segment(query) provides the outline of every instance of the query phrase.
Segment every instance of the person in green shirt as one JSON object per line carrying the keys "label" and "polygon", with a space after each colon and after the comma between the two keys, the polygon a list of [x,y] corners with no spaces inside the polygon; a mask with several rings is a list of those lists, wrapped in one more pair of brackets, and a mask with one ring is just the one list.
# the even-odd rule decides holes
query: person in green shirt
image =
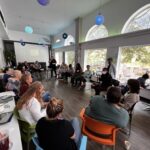
{"label": "person in green shirt", "polygon": [[120,106],[119,107],[119,103],[121,99],[121,92],[119,88],[115,87],[110,87],[107,92],[107,94],[106,98],[102,97],[103,96],[98,95],[91,97],[91,100],[89,106],[86,108],[85,113],[88,116],[96,120],[102,121],[102,122],[114,125],[120,128],[123,128],[127,126],[129,118],[129,114],[128,113],[125,109]]}

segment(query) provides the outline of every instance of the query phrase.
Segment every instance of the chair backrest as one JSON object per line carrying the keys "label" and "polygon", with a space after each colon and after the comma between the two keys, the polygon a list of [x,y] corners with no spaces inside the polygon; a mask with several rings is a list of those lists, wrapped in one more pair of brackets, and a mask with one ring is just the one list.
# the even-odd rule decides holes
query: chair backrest
{"label": "chair backrest", "polygon": [[85,110],[84,108],[83,108],[80,113],[80,116],[83,122],[82,123],[82,133],[92,140],[99,143],[107,145],[113,145],[113,146],[115,145],[116,131],[120,129],[116,127],[117,126],[107,124],[96,120],[91,118],[84,114]]}
{"label": "chair backrest", "polygon": [[85,127],[89,129],[89,130],[98,134],[106,135],[110,135],[114,132],[113,131],[116,127],[113,125],[111,125],[98,121],[91,118],[86,115],[84,115],[85,123]]}

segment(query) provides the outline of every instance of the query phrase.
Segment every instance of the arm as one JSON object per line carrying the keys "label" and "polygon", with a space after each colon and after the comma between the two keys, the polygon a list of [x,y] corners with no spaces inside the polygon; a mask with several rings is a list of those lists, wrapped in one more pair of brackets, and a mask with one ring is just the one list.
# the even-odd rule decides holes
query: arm
{"label": "arm", "polygon": [[29,109],[34,120],[37,121],[41,118],[45,116],[44,114],[46,113],[42,112],[41,111],[41,105],[36,98],[33,98],[32,103],[31,101],[31,105],[29,105]]}

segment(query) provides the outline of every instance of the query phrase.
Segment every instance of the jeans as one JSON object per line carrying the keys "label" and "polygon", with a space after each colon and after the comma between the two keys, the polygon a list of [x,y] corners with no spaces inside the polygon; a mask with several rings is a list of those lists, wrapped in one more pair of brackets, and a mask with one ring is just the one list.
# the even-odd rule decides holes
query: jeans
{"label": "jeans", "polygon": [[76,137],[75,135],[75,142],[79,150],[80,146],[82,137],[81,130],[79,123],[78,117],[77,119],[76,117],[74,118],[70,121],[74,129]]}

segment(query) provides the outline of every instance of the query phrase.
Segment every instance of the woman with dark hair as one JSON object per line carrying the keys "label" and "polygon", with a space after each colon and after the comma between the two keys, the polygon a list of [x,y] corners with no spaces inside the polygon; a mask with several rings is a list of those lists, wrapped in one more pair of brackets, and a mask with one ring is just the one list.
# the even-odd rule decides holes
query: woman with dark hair
{"label": "woman with dark hair", "polygon": [[118,127],[122,128],[126,127],[128,122],[129,118],[128,112],[123,108],[119,106],[119,103],[121,99],[122,94],[121,93],[120,89],[116,87],[109,87],[107,91],[107,97],[106,99],[103,97],[99,95],[94,96],[92,97],[89,105],[86,109],[85,114],[96,120],[102,121],[102,122],[110,124],[115,125]]}
{"label": "woman with dark hair", "polygon": [[32,77],[30,72],[26,72],[22,75],[21,80],[20,91],[19,96],[22,96],[27,90],[32,83]]}
{"label": "woman with dark hair", "polygon": [[122,106],[127,110],[129,110],[133,105],[134,104],[139,101],[140,97],[139,98],[140,85],[139,81],[135,79],[129,79],[127,83],[127,85],[129,89],[129,90],[124,96],[123,101],[123,105]]}
{"label": "woman with dark hair", "polygon": [[[40,146],[45,150],[51,150],[49,149],[56,150],[77,150],[77,148],[80,144],[80,138],[81,134],[80,130],[79,123],[76,119],[76,117],[72,122],[72,123],[62,118],[62,113],[64,108],[63,101],[64,100],[58,99],[53,97],[52,99],[47,106],[46,113],[47,113],[47,117],[44,117],[39,120],[36,126],[36,130],[38,137]],[[76,126],[73,128],[74,124]]]}
{"label": "woman with dark hair", "polygon": [[78,62],[76,65],[74,74],[71,79],[71,83],[73,86],[77,86],[77,82],[80,81],[81,81],[83,73],[83,71],[80,64]]}

